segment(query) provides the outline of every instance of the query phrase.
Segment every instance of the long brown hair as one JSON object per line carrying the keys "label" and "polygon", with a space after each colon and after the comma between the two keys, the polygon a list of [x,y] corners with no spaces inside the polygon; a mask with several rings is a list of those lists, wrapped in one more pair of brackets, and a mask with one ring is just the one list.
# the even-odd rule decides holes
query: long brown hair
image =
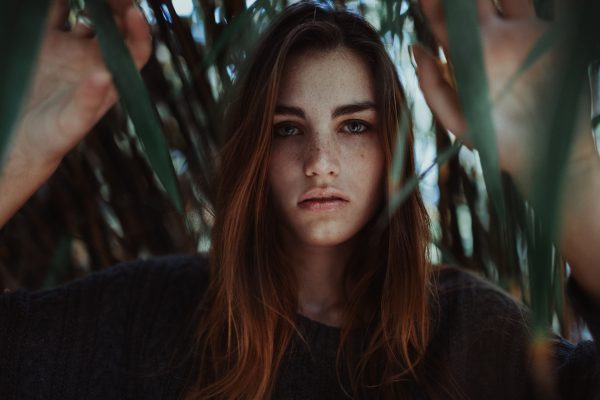
{"label": "long brown hair", "polygon": [[[343,47],[355,52],[369,67],[375,83],[381,140],[388,176],[401,118],[409,118],[401,112],[405,99],[396,71],[376,31],[359,16],[347,11],[334,10],[314,3],[302,2],[286,8],[265,33],[237,82],[237,92],[227,112],[227,141],[220,158],[219,187],[215,209],[216,215],[210,257],[210,282],[197,332],[196,375],[186,394],[188,399],[260,399],[270,397],[280,364],[291,341],[300,333],[297,327],[297,284],[282,251],[277,234],[277,222],[270,196],[268,173],[272,134],[272,122],[280,83],[287,59],[293,54],[307,50],[327,50]],[[429,336],[428,299],[430,292],[430,269],[426,255],[430,222],[419,194],[416,190],[389,219],[384,229],[380,229],[375,219],[362,229],[363,245],[345,270],[346,306],[338,351],[338,373],[343,358],[354,395],[359,396],[367,387],[374,388],[379,397],[388,398],[400,395],[403,379],[419,379],[418,366],[424,355]],[[411,126],[407,131],[404,178],[414,174]],[[369,333],[359,351],[352,343],[356,328]],[[391,189],[386,185],[381,211],[385,209]]]}

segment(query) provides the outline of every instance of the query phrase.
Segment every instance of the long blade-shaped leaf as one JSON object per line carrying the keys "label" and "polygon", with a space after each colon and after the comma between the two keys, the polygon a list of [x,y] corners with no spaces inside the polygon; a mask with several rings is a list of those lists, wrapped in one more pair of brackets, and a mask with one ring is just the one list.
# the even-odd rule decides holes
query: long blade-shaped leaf
{"label": "long blade-shaped leaf", "polygon": [[487,189],[502,220],[505,212],[495,132],[491,112],[491,102],[484,64],[476,2],[471,0],[456,0],[443,2],[449,38],[449,44],[459,97],[468,125],[467,135],[481,154],[483,174]]}
{"label": "long blade-shaped leaf", "polygon": [[423,179],[432,171],[435,166],[439,166],[447,162],[458,153],[463,144],[460,140],[456,140],[454,143],[436,156],[432,164],[419,174],[415,174],[404,182],[401,189],[393,194],[390,199],[387,208],[378,220],[378,226],[381,228],[385,227],[389,219],[389,216],[393,215],[401,205],[413,191],[417,189],[419,183]]}
{"label": "long blade-shaped leaf", "polygon": [[532,303],[534,314],[534,325],[537,332],[542,332],[553,316],[548,306],[552,297],[552,272],[549,267],[552,262],[552,243],[557,239],[557,235],[560,230],[559,219],[560,202],[566,168],[571,146],[576,133],[578,115],[581,104],[581,90],[587,74],[587,64],[596,56],[595,49],[600,32],[597,22],[597,17],[600,13],[600,4],[595,0],[589,0],[576,3],[561,36],[567,39],[561,55],[562,64],[555,69],[562,73],[552,80],[556,86],[552,97],[556,99],[555,108],[548,110],[549,122],[547,126],[548,132],[539,132],[539,137],[545,137],[545,142],[540,144],[538,150],[540,154],[534,172],[531,201],[543,228],[538,230],[532,255],[530,279]]}
{"label": "long blade-shaped leaf", "polygon": [[45,20],[49,5],[49,0],[33,0],[29,1],[10,1],[2,5],[2,13],[0,13],[0,54],[2,58],[0,65],[0,74],[1,78],[0,85],[0,169],[4,153],[9,142],[11,133],[14,127],[27,91],[31,73],[41,40],[42,34],[45,28]]}
{"label": "long blade-shaped leaf", "polygon": [[98,40],[106,65],[111,72],[122,102],[130,116],[135,128],[136,134],[142,144],[149,162],[177,209],[181,212],[182,208],[179,190],[167,143],[163,134],[157,112],[152,103],[139,73],[133,61],[113,18],[110,10],[104,0],[89,0],[86,5],[90,16],[95,26]]}
{"label": "long blade-shaped leaf", "polygon": [[404,172],[405,164],[406,146],[408,131],[408,124],[409,112],[406,106],[403,105],[401,113],[399,131],[397,135],[389,179],[390,179],[388,186],[389,188],[389,195],[391,196],[395,191],[399,189]]}
{"label": "long blade-shaped leaf", "polygon": [[[592,113],[592,127],[594,131],[597,141],[600,136],[600,60],[595,60],[589,67],[588,71],[591,91]],[[600,149],[600,147],[597,142],[597,147]]]}
{"label": "long blade-shaped leaf", "polygon": [[216,64],[217,58],[230,44],[233,41],[239,38],[241,31],[245,36],[250,35],[256,35],[257,32],[251,32],[252,30],[256,30],[257,28],[253,23],[253,19],[257,10],[263,10],[266,12],[272,11],[272,8],[268,1],[264,0],[258,0],[234,18],[219,35],[210,49],[202,63],[203,68],[207,68],[212,65]]}

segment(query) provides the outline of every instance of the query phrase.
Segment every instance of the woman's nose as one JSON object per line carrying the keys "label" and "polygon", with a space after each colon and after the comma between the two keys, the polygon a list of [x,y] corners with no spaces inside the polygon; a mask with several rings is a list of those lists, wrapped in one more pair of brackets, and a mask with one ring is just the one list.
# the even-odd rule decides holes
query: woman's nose
{"label": "woman's nose", "polygon": [[305,151],[304,167],[306,176],[336,176],[340,173],[339,152],[338,146],[334,138],[328,137],[324,137],[316,133],[307,144],[307,147]]}

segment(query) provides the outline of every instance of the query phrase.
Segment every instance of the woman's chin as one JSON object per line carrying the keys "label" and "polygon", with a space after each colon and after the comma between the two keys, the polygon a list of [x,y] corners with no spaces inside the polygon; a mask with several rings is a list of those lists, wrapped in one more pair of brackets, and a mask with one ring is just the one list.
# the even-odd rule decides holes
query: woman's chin
{"label": "woman's chin", "polygon": [[346,243],[353,238],[356,232],[347,232],[336,230],[333,231],[329,230],[315,230],[317,231],[303,232],[296,232],[297,239],[306,246],[315,247],[335,247]]}

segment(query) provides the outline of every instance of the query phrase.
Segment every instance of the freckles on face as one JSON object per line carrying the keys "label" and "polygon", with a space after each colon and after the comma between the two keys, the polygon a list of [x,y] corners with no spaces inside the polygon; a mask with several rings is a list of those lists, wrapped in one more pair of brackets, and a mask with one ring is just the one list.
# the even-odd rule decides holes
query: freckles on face
{"label": "freckles on face", "polygon": [[343,243],[355,236],[373,216],[381,201],[383,193],[384,158],[378,131],[378,115],[373,82],[369,69],[362,59],[348,49],[340,48],[333,50],[308,52],[293,56],[287,62],[278,98],[273,125],[273,140],[269,170],[269,181],[276,208],[285,231],[298,243],[315,246],[331,246]]}

